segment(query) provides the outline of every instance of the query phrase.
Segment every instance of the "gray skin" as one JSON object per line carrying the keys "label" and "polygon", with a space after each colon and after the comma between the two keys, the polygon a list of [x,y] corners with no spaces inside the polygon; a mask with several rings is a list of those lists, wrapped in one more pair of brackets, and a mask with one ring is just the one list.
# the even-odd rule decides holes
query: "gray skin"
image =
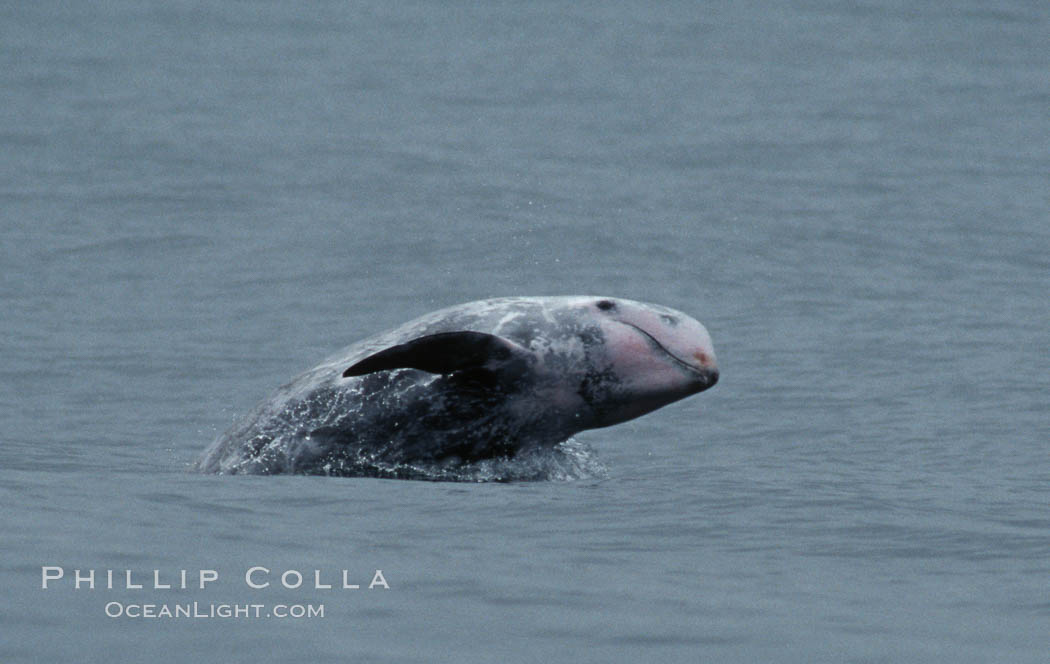
{"label": "gray skin", "polygon": [[580,431],[621,423],[713,386],[719,375],[709,334],[699,322],[673,309],[616,298],[585,296],[500,298],[469,303],[434,312],[351,346],[291,381],[215,441],[196,464],[199,471],[212,473],[382,475],[385,469],[453,465],[513,455],[536,446],[553,446]]}

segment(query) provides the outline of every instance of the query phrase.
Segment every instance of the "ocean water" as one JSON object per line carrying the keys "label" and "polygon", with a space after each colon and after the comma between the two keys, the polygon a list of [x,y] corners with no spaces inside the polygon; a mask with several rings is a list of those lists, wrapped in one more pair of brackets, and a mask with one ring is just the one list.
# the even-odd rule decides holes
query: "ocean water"
{"label": "ocean water", "polygon": [[[1050,8],[1039,2],[753,2],[597,4],[106,2],[5,3],[0,9],[0,543],[0,660],[5,662],[224,661],[399,662],[1045,662],[1050,648],[1050,115]],[[310,477],[225,477],[194,474],[190,465],[215,437],[275,387],[343,346],[441,306],[487,297],[581,293],[627,297],[685,310],[709,327],[723,372],[716,388],[619,426],[578,435],[606,469],[592,478],[549,482],[449,483]],[[196,612],[259,604],[264,617],[127,617],[196,603]],[[324,616],[270,617],[278,607],[323,608]]]}

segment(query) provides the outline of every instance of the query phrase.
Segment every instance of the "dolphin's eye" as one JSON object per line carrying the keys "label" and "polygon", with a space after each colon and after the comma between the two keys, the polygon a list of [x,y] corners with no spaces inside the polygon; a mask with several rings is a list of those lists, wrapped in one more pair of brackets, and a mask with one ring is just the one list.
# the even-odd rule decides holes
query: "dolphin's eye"
{"label": "dolphin's eye", "polygon": [[614,309],[616,306],[614,302],[610,300],[600,300],[595,305],[598,309],[604,311],[608,311]]}
{"label": "dolphin's eye", "polygon": [[661,318],[665,323],[672,327],[678,326],[679,320],[677,317],[667,314],[662,314]]}

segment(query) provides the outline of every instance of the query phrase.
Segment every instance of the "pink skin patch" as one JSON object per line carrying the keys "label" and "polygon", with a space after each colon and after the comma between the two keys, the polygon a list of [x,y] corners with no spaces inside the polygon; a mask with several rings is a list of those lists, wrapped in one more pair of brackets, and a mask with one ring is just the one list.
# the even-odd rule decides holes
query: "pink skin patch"
{"label": "pink skin patch", "polygon": [[[716,361],[709,334],[702,324],[687,316],[674,311],[673,324],[666,319],[670,315],[646,309],[624,305],[619,316],[614,316],[613,321],[618,319],[621,323],[636,327],[653,338],[668,353],[685,364],[694,366],[699,369],[716,369]],[[648,344],[643,336],[642,343],[648,348]],[[652,350],[647,348],[650,355]]]}
{"label": "pink skin patch", "polygon": [[694,353],[693,357],[698,361],[701,366],[708,367],[711,363],[708,355],[701,351]]}

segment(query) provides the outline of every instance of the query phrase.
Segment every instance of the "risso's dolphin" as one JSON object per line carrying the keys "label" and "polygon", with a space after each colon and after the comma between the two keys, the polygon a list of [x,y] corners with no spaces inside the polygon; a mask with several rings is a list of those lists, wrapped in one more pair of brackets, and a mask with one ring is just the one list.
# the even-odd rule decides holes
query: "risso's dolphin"
{"label": "risso's dolphin", "polygon": [[660,306],[611,297],[566,296],[558,297],[511,297],[472,302],[430,313],[387,332],[352,345],[290,382],[214,442],[197,463],[199,471],[216,473],[368,475],[405,476],[398,468],[447,467],[517,454],[536,447],[552,447],[580,431],[613,425],[642,415],[713,386],[719,375],[710,336],[704,326],[686,314]]}

